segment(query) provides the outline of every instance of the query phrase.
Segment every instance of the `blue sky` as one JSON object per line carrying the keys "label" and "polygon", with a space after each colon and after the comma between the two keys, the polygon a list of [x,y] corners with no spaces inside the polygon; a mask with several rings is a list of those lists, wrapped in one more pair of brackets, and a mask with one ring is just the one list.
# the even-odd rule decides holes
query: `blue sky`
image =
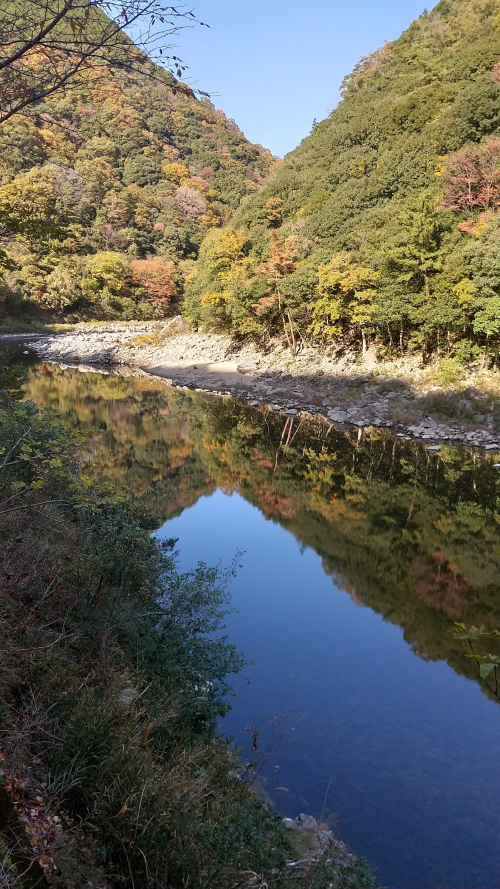
{"label": "blue sky", "polygon": [[177,54],[189,64],[189,70],[183,79],[210,94],[214,104],[235,120],[248,138],[263,145],[280,156],[293,149],[310,131],[313,120],[325,118],[338,102],[340,82],[361,57],[372,52],[386,41],[396,38],[424,10],[425,0],[250,0],[196,0],[193,8],[200,19],[210,24],[210,29],[199,27],[182,31],[176,39]]}

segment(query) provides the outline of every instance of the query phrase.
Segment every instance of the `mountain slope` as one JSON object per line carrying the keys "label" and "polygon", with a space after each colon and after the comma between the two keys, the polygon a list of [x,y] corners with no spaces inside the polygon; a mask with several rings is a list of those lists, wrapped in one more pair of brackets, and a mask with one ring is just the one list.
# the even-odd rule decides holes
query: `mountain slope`
{"label": "mountain slope", "polygon": [[227,222],[243,197],[258,189],[274,160],[267,150],[248,142],[236,125],[206,99],[197,99],[190,89],[171,78],[171,86],[155,76],[154,66],[146,60],[143,74],[124,69],[89,73],[87,85],[81,81],[36,107],[31,118],[17,117],[5,122],[0,129],[0,204],[4,283],[0,297],[0,314],[32,313],[37,309],[65,321],[81,318],[151,318],[167,314],[182,291],[182,265],[193,261],[206,231]]}
{"label": "mountain slope", "polygon": [[206,325],[262,336],[285,329],[293,352],[300,336],[365,348],[371,339],[382,349],[422,348],[425,354],[440,348],[465,359],[496,347],[500,332],[499,242],[500,160],[500,0],[442,0],[431,13],[425,13],[398,39],[361,61],[343,83],[343,98],[336,108],[268,178],[263,189],[243,202],[227,229],[208,234],[189,288],[185,311]]}

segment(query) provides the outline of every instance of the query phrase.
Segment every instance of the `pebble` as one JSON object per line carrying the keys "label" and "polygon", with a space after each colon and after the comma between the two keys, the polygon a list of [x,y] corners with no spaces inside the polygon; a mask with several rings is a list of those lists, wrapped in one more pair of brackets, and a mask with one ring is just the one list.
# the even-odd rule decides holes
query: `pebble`
{"label": "pebble", "polygon": [[[287,417],[294,417],[301,410],[314,414],[327,415],[332,422],[361,428],[368,426],[404,429],[396,437],[410,441],[410,435],[425,440],[449,440],[483,448],[487,451],[500,451],[500,447],[490,422],[489,431],[449,426],[430,417],[422,417],[413,425],[407,425],[398,420],[383,419],[385,411],[403,408],[403,401],[397,404],[398,392],[383,393],[355,390],[363,396],[355,401],[351,385],[368,382],[370,378],[365,376],[336,381],[333,395],[333,380],[320,370],[297,364],[293,375],[280,369],[266,367],[267,360],[251,346],[245,346],[239,353],[241,363],[236,366],[241,382],[229,385],[226,380],[200,370],[201,364],[228,361],[228,339],[223,335],[201,335],[190,330],[180,316],[158,324],[145,322],[128,328],[118,324],[77,328],[67,333],[38,338],[33,342],[26,340],[23,345],[36,351],[44,360],[57,362],[63,371],[68,368],[67,360],[73,365],[77,364],[109,366],[152,364],[157,366],[181,361],[192,362],[186,373],[195,372],[191,378],[178,377],[170,382],[173,388],[207,391],[212,395],[224,393],[249,399],[250,407],[257,408],[267,395],[268,407],[276,414],[285,409]],[[158,346],[140,346],[131,341],[144,334],[168,332],[169,327],[178,339],[165,341]],[[280,405],[269,403],[273,394],[279,394],[283,401]],[[371,418],[359,417],[362,410],[370,411]],[[257,393],[261,401],[254,400]]]}

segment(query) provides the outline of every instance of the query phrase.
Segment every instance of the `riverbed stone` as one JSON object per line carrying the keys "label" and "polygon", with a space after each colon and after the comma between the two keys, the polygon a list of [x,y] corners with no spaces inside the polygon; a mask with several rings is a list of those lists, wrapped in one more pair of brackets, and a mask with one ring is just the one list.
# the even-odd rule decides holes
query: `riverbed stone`
{"label": "riverbed stone", "polygon": [[305,813],[301,813],[295,820],[295,823],[298,829],[303,830],[317,830],[318,824],[315,818]]}
{"label": "riverbed stone", "polygon": [[[463,392],[459,407],[467,408],[476,415],[449,427],[430,417],[420,416],[418,386],[406,401],[401,388],[391,392],[380,391],[381,383],[386,389],[387,383],[372,376],[356,375],[356,370],[335,368],[325,371],[321,365],[332,360],[329,355],[312,349],[295,361],[291,370],[277,367],[277,362],[291,363],[283,348],[271,345],[271,351],[263,353],[253,344],[236,345],[224,334],[207,334],[191,329],[181,316],[159,322],[143,322],[129,326],[114,322],[104,325],[82,325],[60,334],[22,336],[26,348],[31,348],[47,362],[103,368],[117,372],[124,366],[135,367],[163,377],[170,382],[176,374],[178,387],[198,388],[207,392],[231,392],[237,397],[255,398],[257,392],[267,393],[269,403],[273,395],[281,396],[279,409],[296,409],[325,414],[335,423],[351,422],[356,426],[403,426],[404,412],[413,425],[404,426],[415,438],[457,441],[494,451],[499,450],[498,433],[494,431],[493,403],[485,403],[483,393],[471,386]],[[479,422],[489,429],[477,429]],[[238,390],[237,375],[243,388]]]}
{"label": "riverbed stone", "polygon": [[347,412],[343,410],[329,410],[327,414],[329,418],[335,422],[345,422],[348,416]]}

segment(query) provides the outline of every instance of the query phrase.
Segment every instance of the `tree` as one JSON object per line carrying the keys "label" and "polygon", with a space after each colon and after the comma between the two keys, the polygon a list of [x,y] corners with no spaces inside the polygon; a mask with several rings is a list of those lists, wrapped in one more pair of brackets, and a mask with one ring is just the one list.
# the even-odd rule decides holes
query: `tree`
{"label": "tree", "polygon": [[[178,87],[172,73],[181,78],[184,67],[178,58],[165,53],[169,48],[169,40],[180,29],[198,21],[193,13],[164,4],[163,0],[57,0],[0,0],[0,122],[4,123],[13,116],[71,84],[101,79],[112,66],[140,71],[165,80],[171,88],[186,90],[184,86]],[[124,33],[124,28],[133,34],[134,42]],[[161,67],[151,66],[151,59]]]}
{"label": "tree", "polygon": [[42,177],[39,168],[35,167],[28,172],[21,174],[10,182],[0,187],[0,239],[4,239],[13,233],[23,236],[29,240],[39,239],[44,240],[48,237],[54,237],[60,234],[57,194],[54,181],[54,176],[47,169]]}
{"label": "tree", "polygon": [[[401,244],[385,249],[384,253],[386,268],[393,280],[400,288],[423,294],[417,302],[413,317],[420,325],[424,361],[428,346],[428,330],[437,321],[437,326],[447,319],[434,318],[432,302],[431,287],[432,277],[442,269],[445,250],[442,245],[442,236],[446,226],[446,221],[436,208],[434,196],[423,191],[400,215],[399,220],[404,240]],[[401,313],[401,324],[404,317]]]}
{"label": "tree", "polygon": [[194,221],[204,214],[207,208],[204,198],[196,189],[184,184],[176,191],[175,198],[175,204],[181,215],[186,217],[189,221]]}
{"label": "tree", "polygon": [[496,138],[478,146],[464,148],[451,157],[444,174],[444,192],[441,209],[472,213],[476,209],[486,210],[500,204],[500,139]]}
{"label": "tree", "polygon": [[80,270],[68,262],[60,262],[46,278],[44,291],[39,296],[39,300],[43,306],[54,310],[60,312],[76,303],[81,296],[81,290],[77,272],[82,270]]}
{"label": "tree", "polygon": [[266,217],[271,227],[276,228],[282,224],[282,215],[283,199],[274,197],[276,198],[270,198],[266,203]]}
{"label": "tree", "polygon": [[127,262],[118,254],[110,251],[99,251],[91,257],[88,263],[88,276],[82,280],[82,289],[90,302],[102,297],[106,299],[118,296],[126,291],[129,280],[129,270]]}
{"label": "tree", "polygon": [[183,183],[184,180],[189,180],[190,178],[189,170],[182,163],[165,163],[162,168],[164,174],[167,179],[179,186]]}
{"label": "tree", "polygon": [[[297,267],[297,239],[293,236],[286,239],[280,239],[276,232],[272,230],[269,246],[269,258],[256,269],[257,275],[265,275],[268,287],[266,296],[260,298],[252,307],[257,315],[261,315],[277,303],[278,309],[291,353],[294,358],[297,350],[293,322],[290,310],[286,305],[286,297],[282,294],[281,282],[295,271]],[[288,319],[289,329],[285,317],[285,311]]]}
{"label": "tree", "polygon": [[363,355],[366,351],[366,334],[372,322],[373,302],[380,273],[373,269],[360,266],[355,263],[347,251],[341,251],[333,256],[328,265],[319,267],[319,282],[317,288],[318,298],[310,304],[313,321],[309,329],[313,336],[331,339],[340,334],[346,325],[353,326],[361,334]]}
{"label": "tree", "polygon": [[148,302],[155,302],[158,306],[166,309],[175,293],[175,284],[173,279],[174,271],[174,262],[164,262],[156,260],[133,260],[130,265],[133,285],[141,287],[147,294]]}

